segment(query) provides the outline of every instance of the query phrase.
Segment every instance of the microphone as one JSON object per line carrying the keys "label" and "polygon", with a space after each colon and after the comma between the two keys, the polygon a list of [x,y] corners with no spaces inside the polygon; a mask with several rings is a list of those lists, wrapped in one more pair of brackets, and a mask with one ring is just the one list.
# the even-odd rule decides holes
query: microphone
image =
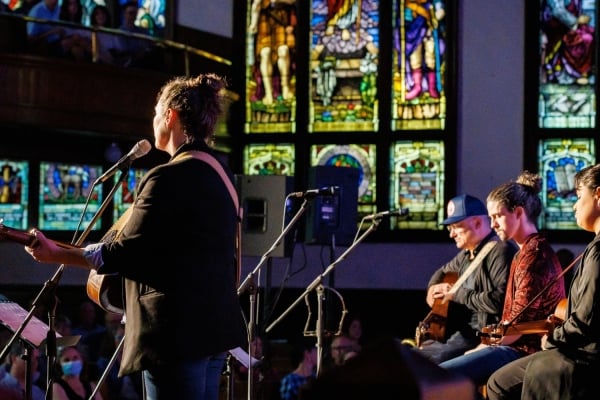
{"label": "microphone", "polygon": [[115,174],[119,170],[123,171],[125,169],[129,168],[132,162],[136,159],[141,157],[145,155],[150,151],[152,147],[149,141],[144,139],[135,144],[128,154],[124,156],[114,165],[103,174],[96,180],[95,184],[99,183],[104,182]]}
{"label": "microphone", "polygon": [[332,196],[337,194],[340,186],[326,186],[328,187],[323,187],[315,189],[310,189],[306,191],[302,192],[296,192],[290,193],[289,197],[302,198],[310,199],[320,195],[323,196]]}
{"label": "microphone", "polygon": [[404,216],[408,215],[409,211],[408,207],[402,209],[394,210],[390,210],[377,213],[365,216],[362,220],[368,221],[378,219],[380,219],[386,216]]}

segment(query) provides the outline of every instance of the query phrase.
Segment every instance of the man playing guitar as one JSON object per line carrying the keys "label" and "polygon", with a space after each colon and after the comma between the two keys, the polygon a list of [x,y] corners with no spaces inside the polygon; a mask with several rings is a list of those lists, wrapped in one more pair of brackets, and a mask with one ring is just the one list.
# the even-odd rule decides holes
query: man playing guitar
{"label": "man playing guitar", "polygon": [[[517,250],[516,246],[509,242],[500,241],[492,229],[485,205],[479,199],[464,193],[450,200],[447,206],[447,218],[443,222],[460,251],[456,256],[437,270],[429,281],[426,301],[433,309],[417,328],[416,343],[421,353],[438,364],[461,354],[481,343],[477,334],[485,326],[499,322],[501,314],[510,263]],[[453,284],[454,277],[459,278]]]}

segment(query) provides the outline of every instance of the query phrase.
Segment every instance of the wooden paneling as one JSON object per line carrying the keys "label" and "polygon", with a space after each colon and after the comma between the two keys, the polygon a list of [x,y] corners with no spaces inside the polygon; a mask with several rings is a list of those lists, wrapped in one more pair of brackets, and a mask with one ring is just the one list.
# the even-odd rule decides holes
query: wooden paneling
{"label": "wooden paneling", "polygon": [[22,54],[0,54],[0,123],[41,126],[51,130],[68,130],[119,135],[136,138],[150,134],[152,129],[152,118],[157,91],[169,76],[161,72],[121,68],[88,63],[80,63],[54,58],[45,58]]}

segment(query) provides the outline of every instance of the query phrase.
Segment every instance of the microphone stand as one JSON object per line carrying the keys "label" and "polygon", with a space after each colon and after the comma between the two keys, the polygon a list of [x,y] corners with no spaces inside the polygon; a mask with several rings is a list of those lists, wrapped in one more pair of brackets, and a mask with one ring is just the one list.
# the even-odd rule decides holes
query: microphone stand
{"label": "microphone stand", "polygon": [[327,275],[334,270],[338,263],[345,259],[348,254],[373,231],[377,229],[382,217],[378,217],[373,220],[371,225],[359,236],[355,240],[339,257],[326,268],[324,272],[320,274],[290,306],[274,321],[264,330],[268,332],[288,314],[302,299],[307,297],[311,291],[316,289],[319,296],[319,302],[318,313],[316,323],[317,327],[316,331],[317,343],[317,376],[320,374],[322,366],[323,336],[323,312],[321,303],[324,299],[322,282]]}
{"label": "microphone stand", "polygon": [[[51,279],[47,280],[35,299],[33,300],[31,309],[19,327],[8,341],[0,355],[0,359],[4,360],[13,343],[22,333],[34,314],[39,305],[46,302],[51,298],[54,304],[49,309],[49,329],[47,333],[46,343],[47,369],[47,375],[46,400],[52,400],[52,389],[53,373],[57,350],[56,337],[56,333],[54,329],[54,320],[57,301],[56,294],[56,289],[62,276],[66,264],[61,264]],[[118,186],[118,182],[113,188],[81,235],[77,240],[73,239],[73,247],[80,247],[89,234],[92,228],[100,216],[104,211],[108,205]],[[93,192],[93,188],[99,182],[95,182],[90,191],[90,196]],[[122,174],[123,178],[126,175]],[[88,203],[90,197],[88,196]]]}
{"label": "microphone stand", "polygon": [[[302,205],[291,220],[285,227],[269,249],[264,253],[256,266],[247,276],[238,288],[237,292],[238,296],[248,290],[249,296],[250,317],[248,324],[248,354],[252,357],[252,343],[255,337],[256,316],[255,314],[257,286],[255,283],[254,278],[257,274],[264,263],[281,242],[281,241],[303,214],[307,208],[309,197],[305,195]],[[253,400],[253,395],[254,377],[252,360],[250,357],[248,368],[248,400]]]}

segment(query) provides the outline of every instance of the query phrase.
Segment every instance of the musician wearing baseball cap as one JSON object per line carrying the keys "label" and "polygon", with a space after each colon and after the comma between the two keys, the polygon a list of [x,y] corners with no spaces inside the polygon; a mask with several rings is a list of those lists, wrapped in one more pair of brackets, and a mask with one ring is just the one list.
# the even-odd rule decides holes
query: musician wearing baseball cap
{"label": "musician wearing baseball cap", "polygon": [[423,355],[437,363],[462,355],[466,351],[475,347],[481,342],[477,335],[482,328],[490,324],[499,322],[501,315],[510,263],[517,250],[516,246],[510,242],[501,242],[491,227],[485,204],[477,198],[468,194],[461,194],[451,199],[447,205],[447,218],[441,223],[447,228],[450,237],[454,240],[459,251],[455,257],[437,269],[429,281],[426,300],[432,310],[418,326],[414,344]]}

